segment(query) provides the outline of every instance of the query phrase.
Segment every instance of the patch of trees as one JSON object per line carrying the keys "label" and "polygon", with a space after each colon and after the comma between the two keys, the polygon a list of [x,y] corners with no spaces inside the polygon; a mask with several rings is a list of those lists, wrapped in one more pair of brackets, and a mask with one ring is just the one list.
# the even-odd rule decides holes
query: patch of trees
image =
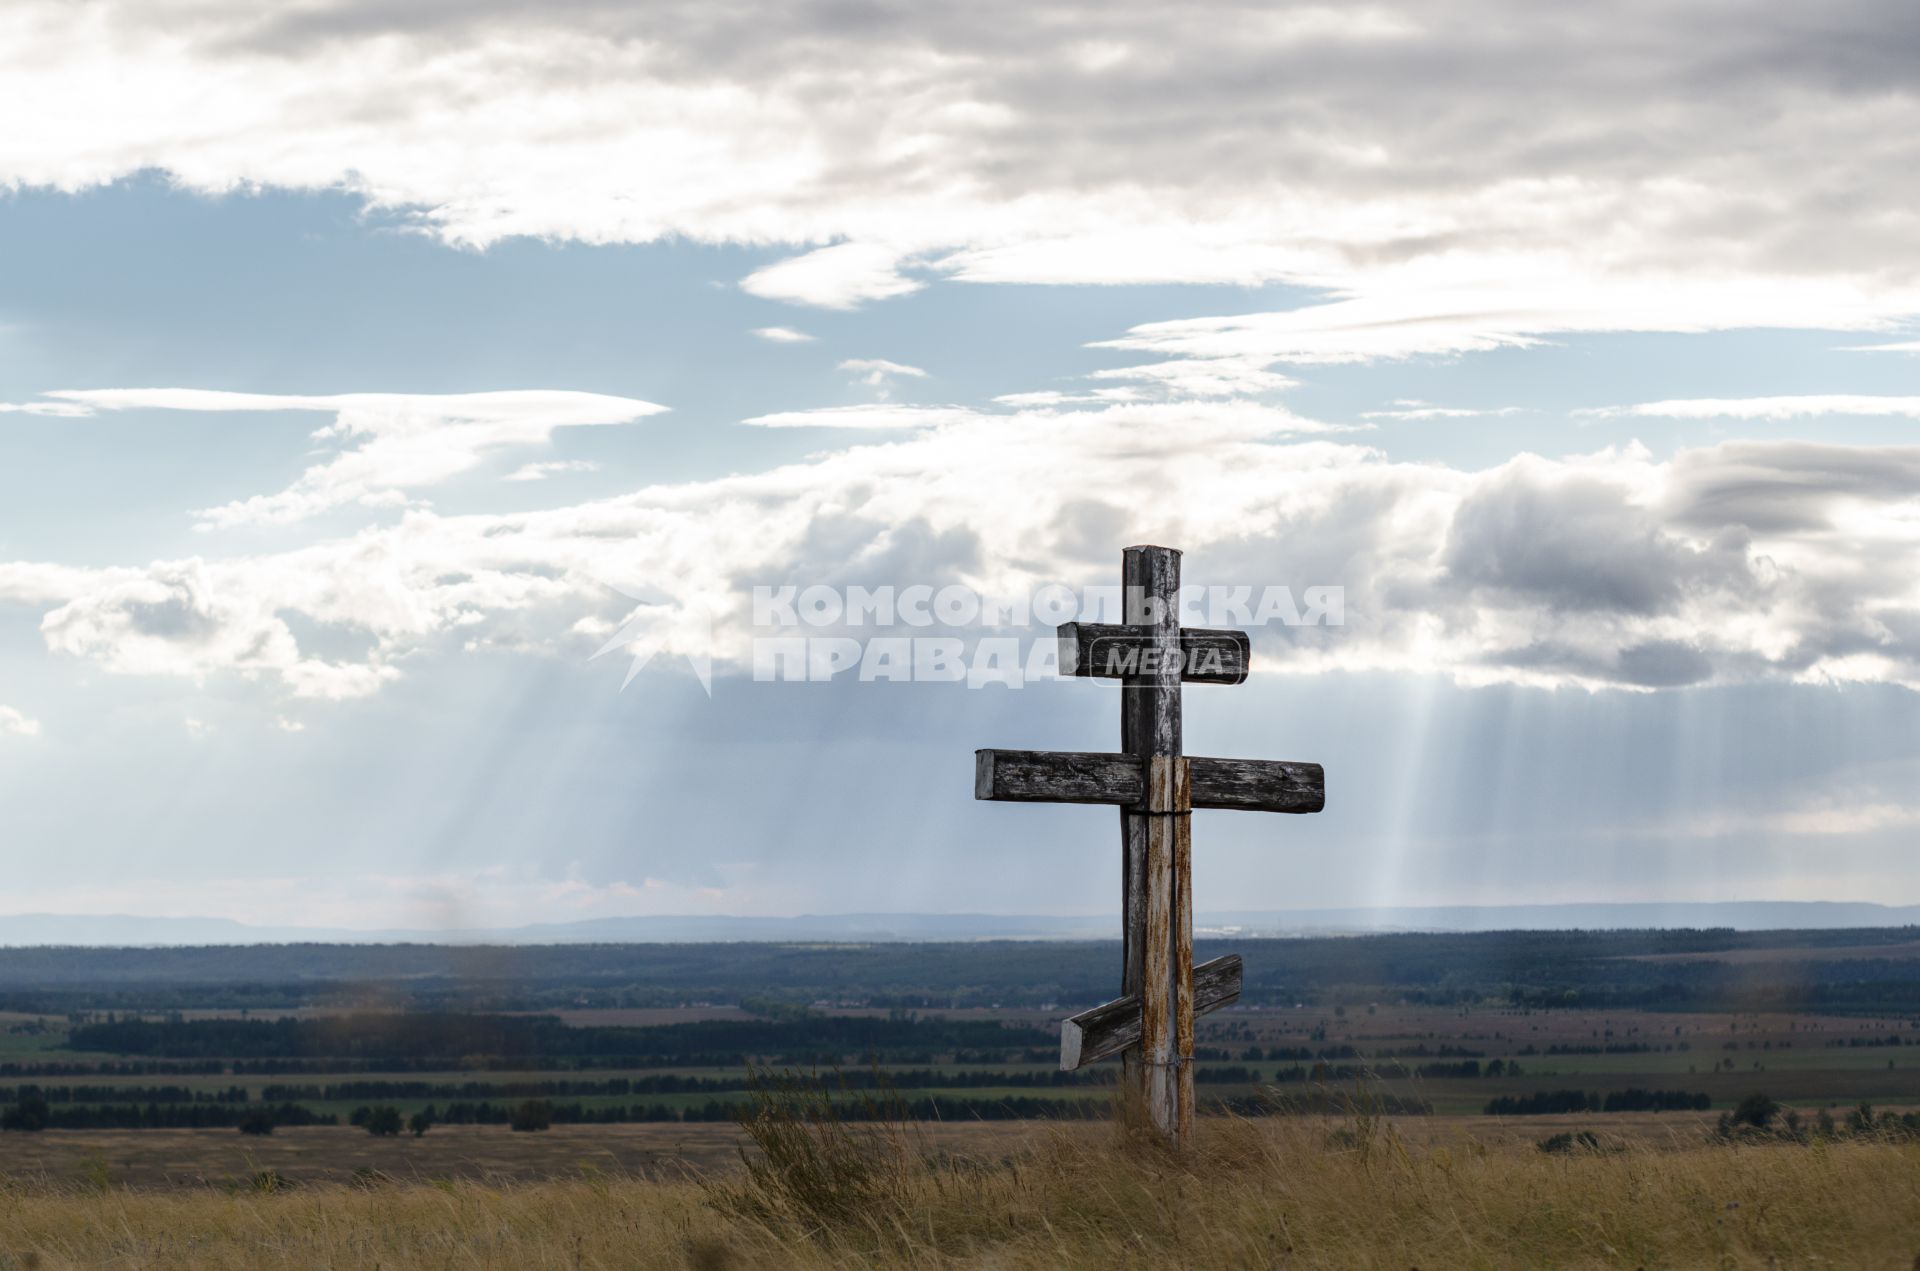
{"label": "patch of trees", "polygon": [[[243,1103],[249,1101],[245,1087],[235,1086],[220,1090],[202,1090],[181,1086],[121,1086],[84,1084],[68,1086],[30,1086],[48,1103],[190,1103],[194,1102]],[[0,1101],[16,1101],[22,1088],[0,1087]]]}
{"label": "patch of trees", "polygon": [[299,1104],[265,1105],[201,1104],[79,1104],[55,1105],[35,1096],[25,1096],[0,1112],[0,1130],[83,1129],[239,1128],[244,1124],[273,1126],[338,1125],[336,1115],[317,1113]]}
{"label": "patch of trees", "polygon": [[1479,1078],[1482,1074],[1482,1065],[1476,1060],[1464,1060],[1451,1063],[1440,1062],[1421,1064],[1415,1070],[1419,1077],[1427,1079],[1456,1078]]}
{"label": "patch of trees", "polygon": [[1731,1141],[1764,1140],[1768,1141],[1808,1143],[1841,1139],[1860,1139],[1902,1144],[1920,1140],[1920,1112],[1876,1111],[1870,1102],[1863,1101],[1846,1113],[1843,1120],[1836,1120],[1830,1108],[1821,1108],[1810,1120],[1762,1091],[1744,1096],[1732,1110],[1722,1112],[1714,1133],[1721,1139]]}
{"label": "patch of trees", "polygon": [[[1261,1096],[1241,1096],[1201,1101],[1203,1111],[1229,1112],[1241,1116],[1305,1115],[1345,1116],[1351,1114],[1361,1100],[1354,1095],[1334,1089],[1319,1089],[1281,1097]],[[1364,1100],[1370,1112],[1389,1115],[1432,1115],[1431,1102],[1421,1097],[1369,1091]]]}
{"label": "patch of trees", "polygon": [[1542,1055],[1555,1056],[1637,1054],[1671,1052],[1684,1052],[1690,1050],[1690,1043],[1683,1041],[1678,1043],[1667,1043],[1660,1045],[1645,1042],[1601,1043],[1552,1043],[1542,1051],[1535,1045],[1530,1043],[1516,1053],[1522,1055]]}
{"label": "patch of trees", "polygon": [[[1259,1070],[1237,1065],[1195,1067],[1193,1080],[1200,1084],[1254,1084],[1261,1080]],[[1061,1073],[1062,1076],[1078,1075]],[[1108,1080],[1112,1079],[1109,1071]]]}
{"label": "patch of trees", "polygon": [[35,1078],[89,1076],[218,1075],[226,1070],[221,1061],[195,1061],[191,1062],[146,1060],[142,1061],[48,1061],[0,1063],[0,1078]]}
{"label": "patch of trees", "polygon": [[[603,1080],[471,1081],[358,1081],[322,1084],[277,1084],[264,1087],[261,1098],[274,1101],[433,1100],[594,1097],[743,1092],[752,1086],[751,1078],[661,1074],[656,1076],[611,1078]],[[890,1071],[854,1069],[832,1075],[831,1084],[846,1090],[993,1087],[1073,1087],[1110,1084],[1118,1078],[1114,1068],[1102,1068],[1069,1073],[1057,1069],[1019,1072],[922,1069]],[[1198,1081],[1258,1081],[1258,1073],[1243,1067],[1197,1069]]]}
{"label": "patch of trees", "polygon": [[[929,1095],[920,1097],[836,1104],[836,1115],[847,1121],[901,1119],[925,1120],[1100,1119],[1110,1114],[1110,1102],[1103,1099],[1054,1099],[1021,1095],[992,1099]],[[730,1122],[738,1119],[745,1104],[713,1100],[679,1109],[663,1104],[635,1104],[585,1105],[578,1103],[545,1103],[545,1113],[550,1125],[667,1122]],[[529,1102],[462,1101],[427,1109],[436,1123],[512,1125],[517,1114],[527,1121],[538,1117],[524,1111]]]}
{"label": "patch of trees", "polygon": [[1707,1093],[1672,1090],[1649,1090],[1635,1087],[1607,1093],[1604,1097],[1600,1093],[1569,1089],[1533,1092],[1529,1094],[1499,1096],[1489,1100],[1484,1109],[1486,1115],[1507,1116],[1545,1115],[1588,1112],[1675,1111],[1703,1111],[1711,1108],[1711,1098]]}

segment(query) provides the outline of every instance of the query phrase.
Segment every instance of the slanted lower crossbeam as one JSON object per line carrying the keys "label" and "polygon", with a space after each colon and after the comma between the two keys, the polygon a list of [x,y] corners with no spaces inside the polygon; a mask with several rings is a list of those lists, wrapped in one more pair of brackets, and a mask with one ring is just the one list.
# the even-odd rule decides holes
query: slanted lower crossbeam
{"label": "slanted lower crossbeam", "polygon": [[[1068,1018],[1062,1024],[1060,1066],[1063,1071],[1073,1071],[1136,1046],[1142,1037],[1142,1005],[1137,995],[1128,995]],[[1193,967],[1193,1009],[1196,1017],[1228,1005],[1239,998],[1244,970],[1240,955],[1230,954]]]}

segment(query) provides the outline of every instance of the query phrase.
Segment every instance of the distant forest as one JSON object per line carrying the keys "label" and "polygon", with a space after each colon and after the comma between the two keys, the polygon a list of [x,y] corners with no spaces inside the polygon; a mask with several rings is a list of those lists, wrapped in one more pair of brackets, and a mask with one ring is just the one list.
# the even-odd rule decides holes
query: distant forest
{"label": "distant forest", "polygon": [[848,1053],[897,1058],[900,1054],[1018,1046],[1038,1048],[1045,1059],[1058,1041],[1049,1030],[1004,1026],[995,1020],[821,1015],[778,1020],[744,1019],[709,1020],[647,1027],[568,1027],[552,1016],[386,1013],[274,1019],[126,1019],[79,1025],[69,1033],[69,1048],[126,1055],[261,1060],[318,1058],[408,1060],[424,1067],[459,1065],[467,1056],[485,1056],[509,1065],[519,1059],[560,1057],[622,1067],[662,1063],[735,1063],[748,1054],[772,1054],[787,1063],[833,1062]]}
{"label": "distant forest", "polygon": [[[819,1004],[907,1009],[974,1007],[1075,1009],[1113,997],[1121,959],[1117,942],[991,941],[895,944],[757,943],[493,946],[311,944],[122,949],[34,947],[0,949],[0,1009],[58,1012],[361,1005],[418,1009],[545,1011],[566,1008],[742,1004],[764,1015]],[[1920,928],[1747,932],[1719,930],[1470,933],[1196,941],[1196,961],[1235,951],[1245,957],[1245,1004],[1334,1007],[1387,1001],[1444,1005],[1495,1002],[1534,1007],[1863,1011],[1898,1009],[1920,999]],[[1692,955],[1688,960],[1646,961],[1646,955]]]}

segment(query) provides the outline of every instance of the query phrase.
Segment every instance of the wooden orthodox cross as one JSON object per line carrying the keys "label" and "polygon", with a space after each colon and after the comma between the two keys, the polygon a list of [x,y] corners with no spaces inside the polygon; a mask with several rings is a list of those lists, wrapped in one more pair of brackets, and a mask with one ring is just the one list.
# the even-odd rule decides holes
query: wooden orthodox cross
{"label": "wooden orthodox cross", "polygon": [[1127,1079],[1155,1126],[1178,1146],[1188,1142],[1194,1115],[1194,1017],[1233,1002],[1241,992],[1242,964],[1237,954],[1192,966],[1191,810],[1213,808],[1313,814],[1324,806],[1324,774],[1320,764],[1185,757],[1182,746],[1182,682],[1239,684],[1247,677],[1251,642],[1241,631],[1179,627],[1180,552],[1161,546],[1135,546],[1124,550],[1122,625],[1071,623],[1059,627],[1061,670],[1068,674],[1121,680],[1121,754],[984,750],[976,751],[976,798],[986,800],[1115,804],[1121,807],[1123,854],[1123,996],[1064,1021],[1060,1065],[1068,1071],[1123,1052]]}

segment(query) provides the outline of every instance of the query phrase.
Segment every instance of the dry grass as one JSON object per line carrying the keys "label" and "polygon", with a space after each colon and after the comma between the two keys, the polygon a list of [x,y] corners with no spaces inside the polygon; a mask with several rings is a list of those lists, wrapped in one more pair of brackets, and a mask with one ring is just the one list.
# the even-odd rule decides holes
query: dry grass
{"label": "dry grass", "polygon": [[[1816,1146],[1648,1146],[1550,1156],[1524,1146],[1408,1147],[1391,1130],[1293,1121],[1209,1123],[1193,1165],[1099,1136],[1060,1134],[1005,1161],[920,1156],[883,1133],[847,1147],[829,1124],[813,1146],[789,1142],[785,1150],[826,1167],[798,1188],[776,1173],[736,1174],[710,1183],[601,1178],[507,1186],[466,1183],[154,1191],[15,1183],[0,1192],[0,1268],[527,1268],[990,1267],[994,1268],[1279,1266],[1361,1268],[1913,1266],[1920,1247],[1920,1147],[1854,1141]],[[858,1204],[832,1203],[843,1185]]]}

